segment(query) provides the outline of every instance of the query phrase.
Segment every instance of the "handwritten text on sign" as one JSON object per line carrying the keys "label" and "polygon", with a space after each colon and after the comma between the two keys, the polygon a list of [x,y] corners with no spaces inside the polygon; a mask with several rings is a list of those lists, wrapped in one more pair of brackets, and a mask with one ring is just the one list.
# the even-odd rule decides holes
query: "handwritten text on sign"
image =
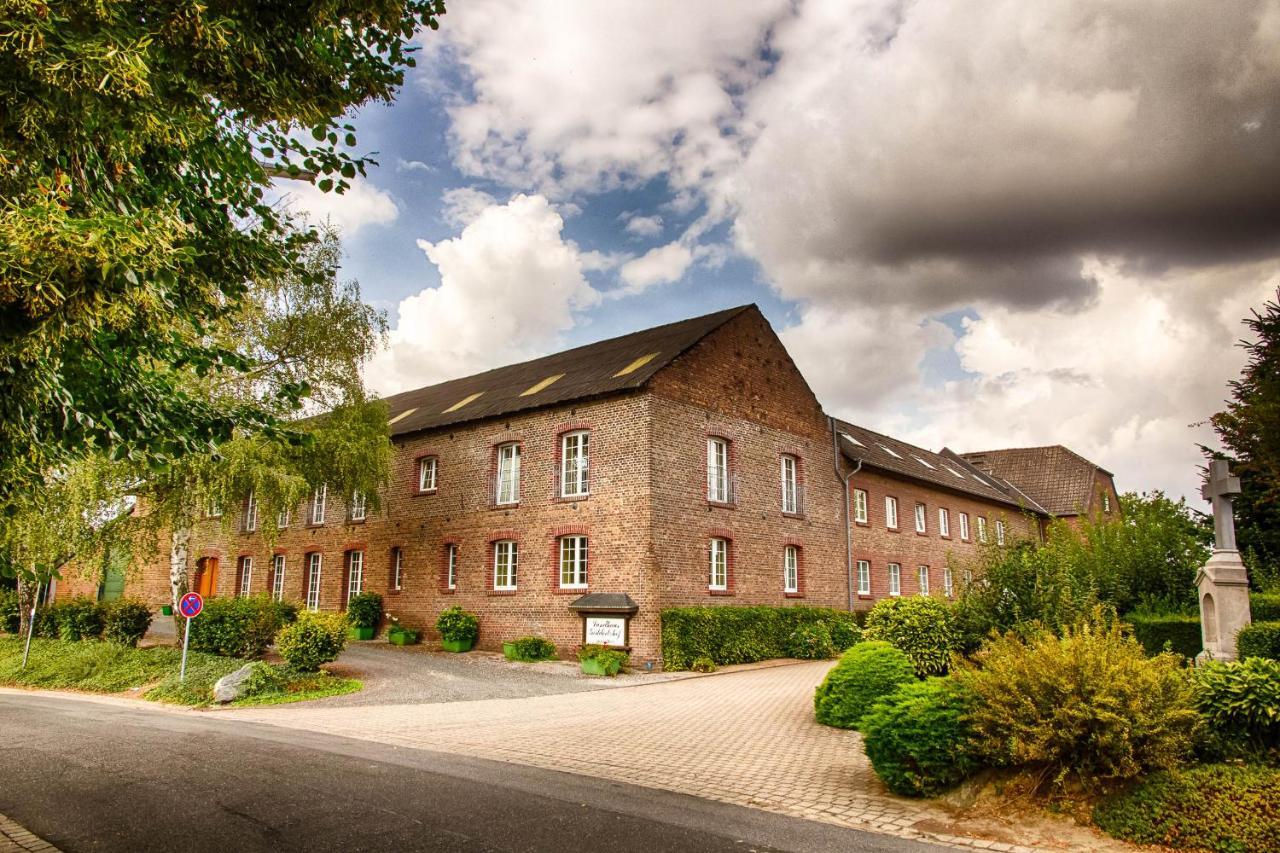
{"label": "handwritten text on sign", "polygon": [[586,644],[596,644],[618,646],[625,646],[626,620],[620,617],[600,617],[586,616],[585,639]]}

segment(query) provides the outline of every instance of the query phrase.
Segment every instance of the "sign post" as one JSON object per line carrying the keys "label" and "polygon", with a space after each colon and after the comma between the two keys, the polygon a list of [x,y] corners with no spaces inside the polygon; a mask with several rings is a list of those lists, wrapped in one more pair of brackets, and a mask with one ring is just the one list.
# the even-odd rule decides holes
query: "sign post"
{"label": "sign post", "polygon": [[179,611],[186,619],[180,674],[180,682],[184,682],[188,650],[191,621],[203,611],[203,599],[198,593],[190,592],[182,597],[179,602]]}
{"label": "sign post", "polygon": [[33,599],[28,621],[27,632],[22,662],[21,669],[25,670],[28,660],[33,633],[39,598],[42,584],[38,582]]}

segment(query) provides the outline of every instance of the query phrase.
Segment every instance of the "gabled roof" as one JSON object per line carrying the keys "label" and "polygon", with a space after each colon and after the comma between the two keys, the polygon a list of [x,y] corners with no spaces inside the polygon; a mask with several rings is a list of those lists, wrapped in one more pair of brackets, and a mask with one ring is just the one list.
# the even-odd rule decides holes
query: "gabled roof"
{"label": "gabled roof", "polygon": [[609,339],[528,361],[386,397],[392,436],[513,413],[643,387],[652,376],[720,326],[746,311],[758,311],[755,305],[746,305]]}
{"label": "gabled roof", "polygon": [[1018,508],[1042,512],[1040,507],[1001,481],[978,470],[963,459],[946,452],[936,453],[853,424],[836,419],[834,423],[839,439],[841,451],[849,460],[887,472]]}
{"label": "gabled roof", "polygon": [[1012,482],[1053,515],[1073,515],[1089,509],[1092,500],[1095,471],[1110,477],[1110,472],[1061,445],[1049,446],[968,452],[960,455],[978,468],[990,474]]}

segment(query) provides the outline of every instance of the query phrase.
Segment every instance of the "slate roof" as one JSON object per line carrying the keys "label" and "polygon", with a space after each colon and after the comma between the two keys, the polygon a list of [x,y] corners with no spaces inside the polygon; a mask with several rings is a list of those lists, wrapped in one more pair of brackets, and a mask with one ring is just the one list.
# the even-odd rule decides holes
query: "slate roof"
{"label": "slate roof", "polygon": [[642,387],[655,374],[710,333],[738,315],[759,308],[746,305],[582,346],[533,360],[405,392],[388,397],[390,432],[393,437],[428,429],[518,412]]}
{"label": "slate roof", "polygon": [[1110,472],[1061,445],[968,452],[961,455],[976,467],[990,474],[1012,482],[1053,515],[1072,515],[1088,510],[1092,500],[1095,471],[1111,477]]}
{"label": "slate roof", "polygon": [[941,453],[936,453],[836,418],[834,422],[839,438],[841,451],[849,460],[889,473],[907,477],[1021,509],[1043,512],[1042,508],[1000,479],[985,474],[957,455],[945,450]]}

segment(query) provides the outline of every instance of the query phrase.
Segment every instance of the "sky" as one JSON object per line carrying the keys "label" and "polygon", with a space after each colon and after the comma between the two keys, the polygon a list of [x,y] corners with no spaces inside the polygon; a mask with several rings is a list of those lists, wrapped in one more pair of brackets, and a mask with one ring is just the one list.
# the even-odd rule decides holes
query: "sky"
{"label": "sky", "polygon": [[1062,443],[1115,473],[1121,491],[1159,489],[1198,500],[1200,444],[1216,445],[1206,420],[1221,408],[1245,360],[1241,320],[1280,287],[1280,0],[1117,2],[1094,0],[953,0],[734,0],[530,3],[525,0],[452,2],[438,32],[420,33],[418,62],[393,104],[369,104],[355,114],[359,151],[380,162],[343,197],[292,182],[282,188],[295,210],[342,231],[344,276],[358,279],[366,300],[387,312],[393,331],[365,372],[371,389],[386,395],[736,304],[759,304],[829,413],[932,449],[974,450]]}

